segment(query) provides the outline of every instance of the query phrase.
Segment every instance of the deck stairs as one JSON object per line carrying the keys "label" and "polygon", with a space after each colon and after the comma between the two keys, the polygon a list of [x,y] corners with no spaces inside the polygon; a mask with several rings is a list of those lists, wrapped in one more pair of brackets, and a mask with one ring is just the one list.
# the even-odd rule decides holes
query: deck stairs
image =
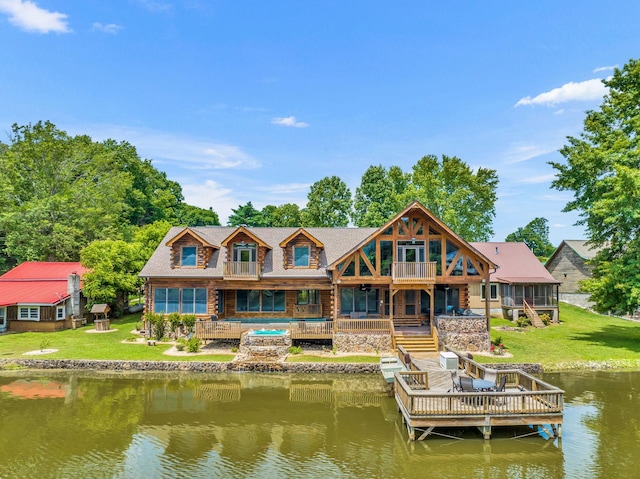
{"label": "deck stairs", "polygon": [[528,317],[534,327],[539,328],[544,328],[545,326],[544,322],[540,319],[539,315],[536,310],[531,307],[526,301],[523,301],[525,315]]}
{"label": "deck stairs", "polygon": [[422,334],[418,333],[406,333],[402,331],[396,331],[395,336],[395,342],[396,346],[402,346],[408,353],[427,352],[437,352],[437,348],[433,336],[429,333]]}

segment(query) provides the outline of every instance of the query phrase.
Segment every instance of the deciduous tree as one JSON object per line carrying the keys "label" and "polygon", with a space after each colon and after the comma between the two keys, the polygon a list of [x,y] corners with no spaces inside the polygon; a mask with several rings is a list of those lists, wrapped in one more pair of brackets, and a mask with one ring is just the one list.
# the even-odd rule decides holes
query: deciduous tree
{"label": "deciduous tree", "polygon": [[553,162],[549,163],[558,171],[552,185],[555,189],[573,192],[573,199],[565,206],[564,211],[577,211],[580,216],[579,224],[585,225],[588,238],[593,245],[603,247],[592,261],[594,267],[592,279],[586,280],[583,287],[590,292],[596,308],[601,311],[632,312],[640,306],[640,270],[638,262],[640,254],[640,159],[640,60],[630,60],[622,69],[615,69],[612,77],[602,81],[609,90],[599,109],[587,112],[582,133],[577,137],[567,137],[567,143],[560,151],[566,163]]}
{"label": "deciduous tree", "polygon": [[316,182],[311,186],[306,207],[303,211],[303,215],[302,219],[305,226],[318,227],[343,227],[348,225],[352,206],[351,192],[345,183],[337,176],[326,177]]}
{"label": "deciduous tree", "polygon": [[541,261],[545,261],[556,250],[549,240],[549,234],[548,219],[541,217],[536,217],[524,227],[519,227],[515,232],[508,235],[504,240],[508,242],[524,242]]}

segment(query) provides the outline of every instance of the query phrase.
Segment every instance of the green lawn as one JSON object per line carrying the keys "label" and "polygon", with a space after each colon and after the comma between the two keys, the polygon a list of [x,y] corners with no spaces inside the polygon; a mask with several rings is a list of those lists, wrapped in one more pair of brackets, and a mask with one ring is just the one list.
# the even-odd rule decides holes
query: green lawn
{"label": "green lawn", "polygon": [[502,342],[513,356],[511,358],[496,356],[475,356],[479,362],[530,362],[541,363],[546,370],[581,369],[593,367],[640,368],[640,323],[620,319],[592,313],[565,303],[561,303],[560,313],[561,324],[551,325],[543,329],[528,328],[524,332],[510,331],[496,331],[497,326],[514,326],[513,322],[502,319],[492,318],[491,340],[501,337]]}
{"label": "green lawn", "polygon": [[[235,355],[231,353],[227,354],[182,356],[170,356],[161,354],[170,348],[172,344],[160,344],[154,347],[122,341],[128,338],[140,337],[131,333],[140,319],[140,314],[126,315],[123,319],[111,320],[111,328],[117,332],[103,333],[85,333],[94,326],[90,325],[74,330],[67,330],[49,333],[37,332],[32,332],[0,335],[0,358],[65,359],[135,360],[172,361],[230,361]],[[24,356],[23,353],[43,348],[59,349],[58,352],[44,355]]]}
{"label": "green lawn", "polygon": [[[594,367],[627,368],[640,368],[640,323],[595,314],[563,303],[561,307],[561,323],[542,329],[529,328],[524,331],[496,331],[496,326],[513,326],[512,322],[502,319],[492,318],[491,340],[501,337],[504,344],[513,357],[475,355],[478,362],[541,363],[546,370],[577,369]],[[187,356],[168,356],[161,353],[170,348],[171,344],[162,344],[152,347],[146,345],[123,342],[126,338],[135,337],[132,333],[140,319],[140,313],[111,321],[111,326],[116,332],[90,334],[86,332],[92,325],[73,330],[68,330],[51,333],[21,333],[0,335],[0,358],[73,359],[186,361],[231,361],[234,353]],[[310,354],[290,355],[287,361],[298,362],[378,362],[379,358],[373,355],[335,356],[315,356]],[[24,357],[23,353],[41,349],[41,347],[59,349],[57,353]]]}

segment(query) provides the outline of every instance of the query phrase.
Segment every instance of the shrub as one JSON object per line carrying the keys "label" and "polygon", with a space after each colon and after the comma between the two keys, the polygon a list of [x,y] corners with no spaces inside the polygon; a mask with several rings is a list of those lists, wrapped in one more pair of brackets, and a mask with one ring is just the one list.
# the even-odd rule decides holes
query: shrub
{"label": "shrub", "polygon": [[40,345],[40,350],[43,351],[49,348],[49,347],[51,343],[49,339],[47,338],[45,338],[41,340]]}
{"label": "shrub", "polygon": [[303,348],[300,346],[290,346],[287,351],[291,354],[295,355],[304,353],[303,352]]}
{"label": "shrub", "polygon": [[540,315],[539,316],[544,325],[547,326],[551,323],[551,317],[548,313],[544,313]]}
{"label": "shrub", "polygon": [[184,351],[184,350],[187,345],[187,341],[183,338],[179,338],[176,343],[176,349],[179,351]]}
{"label": "shrub", "polygon": [[196,353],[200,351],[200,347],[201,343],[200,339],[196,337],[191,337],[187,342],[186,347],[187,351],[191,353]]}
{"label": "shrub", "polygon": [[528,317],[524,316],[520,316],[516,321],[516,325],[519,327],[523,328],[529,326],[531,323]]}
{"label": "shrub", "polygon": [[177,337],[179,327],[180,327],[182,321],[181,318],[180,314],[177,312],[172,312],[174,313],[170,313],[167,317],[168,323],[169,323],[171,332]]}
{"label": "shrub", "polygon": [[238,352],[238,347],[234,346],[232,347],[231,348],[231,352],[236,353]]}
{"label": "shrub", "polygon": [[185,327],[189,333],[193,333],[196,320],[196,316],[193,314],[186,314],[182,316],[182,323]]}
{"label": "shrub", "polygon": [[146,313],[146,320],[150,323],[151,327],[151,333],[152,337],[159,341],[165,336],[166,323],[163,314],[159,313]]}

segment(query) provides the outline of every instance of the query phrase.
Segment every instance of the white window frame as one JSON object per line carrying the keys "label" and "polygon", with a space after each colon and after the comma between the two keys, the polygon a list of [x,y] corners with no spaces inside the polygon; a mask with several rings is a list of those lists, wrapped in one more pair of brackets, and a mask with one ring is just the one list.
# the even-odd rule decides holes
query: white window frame
{"label": "white window frame", "polygon": [[5,325],[6,327],[6,307],[0,307],[0,328],[4,328]]}
{"label": "white window frame", "polygon": [[66,319],[66,309],[65,305],[59,305],[57,306],[56,307],[56,319],[57,321]]}
{"label": "white window frame", "polygon": [[[490,297],[490,301],[497,301],[499,297],[499,292],[498,283],[489,283]],[[481,286],[481,299],[484,300],[486,299],[486,283],[482,283]],[[491,294],[495,292],[495,295]]]}
{"label": "white window frame", "polygon": [[[31,305],[18,306],[18,320],[25,321],[40,321],[40,307]],[[26,317],[23,317],[23,312],[25,309],[27,312]],[[35,315],[31,314],[35,311]]]}

